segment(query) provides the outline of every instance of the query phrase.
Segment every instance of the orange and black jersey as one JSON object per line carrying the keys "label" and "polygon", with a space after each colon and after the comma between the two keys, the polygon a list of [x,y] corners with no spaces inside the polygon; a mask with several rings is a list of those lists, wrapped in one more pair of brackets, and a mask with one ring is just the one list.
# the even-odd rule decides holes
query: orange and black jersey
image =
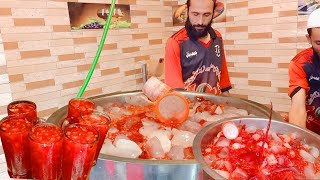
{"label": "orange and black jersey", "polygon": [[320,134],[320,122],[314,118],[315,116],[315,111],[320,105],[320,63],[319,57],[312,48],[308,48],[298,54],[294,57],[290,63],[289,68],[289,78],[290,76],[289,85],[289,89],[288,94],[291,98],[302,88],[306,90],[306,95],[307,117],[307,121],[306,125],[308,129]]}
{"label": "orange and black jersey", "polygon": [[[318,55],[314,52],[312,48],[308,48],[298,54],[294,57],[290,63],[289,68],[289,78],[290,76],[289,85],[289,89],[288,94],[291,98],[292,97],[302,88],[306,90],[308,97],[320,88],[320,74],[319,59]],[[308,103],[306,104],[310,104],[312,103]]]}
{"label": "orange and black jersey", "polygon": [[182,29],[169,38],[166,46],[165,69],[165,83],[174,88],[182,88],[190,91],[207,92],[217,94],[231,89],[231,84],[229,78],[221,35],[218,31],[211,29],[209,31],[211,39],[208,43],[190,39],[185,28]]}

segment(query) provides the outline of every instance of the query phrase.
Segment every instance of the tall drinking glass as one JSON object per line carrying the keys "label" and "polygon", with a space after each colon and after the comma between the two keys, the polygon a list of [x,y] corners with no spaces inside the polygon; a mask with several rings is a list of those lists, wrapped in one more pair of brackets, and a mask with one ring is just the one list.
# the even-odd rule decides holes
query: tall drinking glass
{"label": "tall drinking glass", "polygon": [[41,123],[43,124],[38,124],[33,127],[29,133],[30,153],[31,158],[32,156],[31,163],[32,173],[33,179],[42,180],[53,180],[61,178],[62,148],[63,140],[62,141],[63,135],[62,130],[57,126],[53,124],[47,123]]}
{"label": "tall drinking glass", "polygon": [[31,101],[23,100],[19,101],[14,101],[10,103],[7,107],[8,116],[9,115],[15,115],[13,114],[19,115],[24,118],[25,118],[34,125],[37,123],[37,108],[35,103]]}
{"label": "tall drinking glass", "polygon": [[103,144],[109,127],[109,123],[111,122],[111,118],[105,113],[97,111],[95,111],[89,114],[82,114],[80,119],[79,120],[80,124],[85,124],[93,126],[96,130],[98,130],[100,136],[98,142],[96,154],[94,160],[94,165],[95,165],[101,149]]}
{"label": "tall drinking glass", "polygon": [[62,179],[68,180],[72,179],[77,180],[86,180],[89,178],[89,174],[94,162],[94,158],[96,153],[97,146],[99,138],[99,133],[96,129],[91,126],[77,123],[69,125],[64,128],[63,149],[62,172]]}
{"label": "tall drinking glass", "polygon": [[68,104],[68,112],[67,121],[69,121],[69,124],[78,123],[81,116],[81,114],[88,114],[93,112],[95,108],[95,105],[93,101],[85,98],[74,98],[70,100]]}
{"label": "tall drinking glass", "polygon": [[28,137],[28,132],[32,126],[30,122],[26,118],[22,118],[19,116],[12,115],[10,116],[4,117],[0,123],[0,130],[1,140],[3,148],[5,155],[8,171],[9,176],[12,178],[32,178],[31,172],[30,157],[29,150],[30,152]]}

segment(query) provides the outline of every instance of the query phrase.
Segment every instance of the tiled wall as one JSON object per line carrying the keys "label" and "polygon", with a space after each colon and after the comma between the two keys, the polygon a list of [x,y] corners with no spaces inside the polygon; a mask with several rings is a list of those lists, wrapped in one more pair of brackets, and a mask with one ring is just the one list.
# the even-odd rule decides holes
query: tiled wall
{"label": "tiled wall", "polygon": [[[0,29],[4,47],[5,61],[1,56],[1,47],[0,51],[0,114],[5,114],[5,106],[10,100],[28,99],[37,103],[40,116],[47,116],[67,103],[70,98],[75,97],[88,71],[97,49],[103,30],[70,30],[67,3],[68,2],[111,3],[111,0],[104,1],[100,0],[0,0]],[[267,104],[272,101],[276,110],[283,111],[288,111],[290,101],[286,94],[288,85],[287,67],[290,60],[299,50],[307,46],[304,37],[303,39],[306,17],[297,17],[297,0],[275,0],[271,1],[257,0],[227,0],[227,22],[212,25],[221,31],[225,40],[228,65],[233,86],[232,94],[262,103]],[[181,27],[172,27],[172,6],[178,4],[178,0],[117,0],[117,4],[130,4],[132,29],[124,29],[110,30],[98,65],[84,96],[91,96],[119,91],[137,90],[141,88],[142,78],[139,61],[146,61],[149,65],[150,74],[154,73],[159,59],[164,57],[164,48],[167,38]]]}
{"label": "tiled wall", "polygon": [[238,0],[227,1],[227,23],[219,25],[224,34],[228,62],[232,82],[234,88],[231,92],[245,98],[264,104],[268,104],[272,101],[275,109],[279,111],[288,111],[290,106],[290,100],[287,94],[288,84],[288,66],[291,59],[303,48],[308,47],[305,36],[306,32],[306,21],[308,16],[297,16],[297,0],[275,0],[271,1],[257,0],[244,1]]}
{"label": "tiled wall", "polygon": [[[11,92],[9,81],[6,64],[4,50],[3,41],[1,35],[1,31],[0,33],[0,112],[4,112],[6,111],[6,105],[12,101],[12,97]],[[4,115],[4,113],[0,113],[0,117],[1,119]]]}

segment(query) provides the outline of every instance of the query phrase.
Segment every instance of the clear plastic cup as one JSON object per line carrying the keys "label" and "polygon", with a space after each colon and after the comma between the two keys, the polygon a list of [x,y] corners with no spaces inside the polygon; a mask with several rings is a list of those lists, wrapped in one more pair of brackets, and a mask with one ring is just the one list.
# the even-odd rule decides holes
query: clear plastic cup
{"label": "clear plastic cup", "polygon": [[99,138],[99,133],[96,129],[91,126],[77,123],[66,126],[64,130],[63,146],[64,150],[63,149],[62,170],[62,179],[69,180],[71,179],[84,180],[88,179],[90,171],[94,163],[95,153],[96,155],[97,146]]}
{"label": "clear plastic cup", "polygon": [[66,120],[70,122],[68,124],[78,123],[81,116],[81,114],[88,114],[93,112],[95,108],[95,105],[93,101],[85,98],[74,98],[70,100],[68,104],[68,115],[66,119]]}
{"label": "clear plastic cup", "polygon": [[30,159],[30,152],[28,137],[28,132],[31,128],[32,124],[25,118],[21,118],[20,116],[11,115],[2,119],[0,123],[0,130],[1,140],[3,148],[5,155],[8,171],[9,176],[12,178],[32,178]]}
{"label": "clear plastic cup", "polygon": [[105,113],[97,111],[95,111],[89,114],[82,114],[80,119],[79,122],[81,124],[85,124],[93,126],[99,133],[100,136],[98,144],[96,153],[95,158],[94,164],[96,164],[96,162],[103,144],[108,130],[109,128],[109,123],[111,122],[111,118]]}
{"label": "clear plastic cup", "polygon": [[53,124],[49,123],[42,123],[36,125],[30,130],[29,134],[30,152],[30,156],[32,157],[31,162],[32,173],[33,179],[42,180],[47,180],[60,179],[61,177],[62,154],[63,134],[61,129],[57,126]]}
{"label": "clear plastic cup", "polygon": [[32,125],[38,124],[37,123],[37,108],[35,103],[31,101],[25,100],[22,100],[18,101],[14,101],[10,103],[7,107],[8,116],[9,115],[19,115],[24,118],[25,117],[28,121],[32,123]]}

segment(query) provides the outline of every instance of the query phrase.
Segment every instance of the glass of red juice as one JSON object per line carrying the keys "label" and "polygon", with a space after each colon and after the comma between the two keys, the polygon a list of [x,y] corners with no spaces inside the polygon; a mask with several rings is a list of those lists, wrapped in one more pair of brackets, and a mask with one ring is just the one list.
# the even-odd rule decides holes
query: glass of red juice
{"label": "glass of red juice", "polygon": [[30,122],[34,125],[37,123],[37,108],[35,103],[31,101],[26,100],[23,100],[19,101],[14,101],[10,103],[7,107],[7,109],[8,115],[12,115],[14,114],[19,115],[22,117],[24,117]]}
{"label": "glass of red juice", "polygon": [[62,153],[63,135],[62,130],[57,126],[53,124],[49,123],[41,123],[43,124],[38,124],[32,127],[32,128],[29,132],[30,153],[31,161],[31,166],[33,179],[42,180],[52,180],[61,178]]}
{"label": "glass of red juice", "polygon": [[78,123],[81,116],[81,114],[88,114],[93,112],[95,108],[95,105],[93,101],[85,98],[74,98],[70,100],[68,104],[68,115],[66,119],[68,122],[69,120],[69,124]]}
{"label": "glass of red juice", "polygon": [[78,180],[85,180],[89,178],[89,174],[94,162],[94,158],[96,153],[97,146],[99,138],[99,133],[96,129],[91,126],[83,124],[75,123],[76,124],[71,124],[65,127],[64,131],[63,144],[62,172],[62,179],[65,180],[75,179]]}
{"label": "glass of red juice", "polygon": [[88,114],[82,114],[80,119],[79,120],[80,124],[85,124],[93,126],[96,130],[98,130],[100,136],[98,142],[96,154],[94,160],[94,165],[95,165],[101,149],[103,144],[109,127],[109,123],[111,122],[111,119],[106,113],[97,111],[93,111],[92,113]]}
{"label": "glass of red juice", "polygon": [[22,118],[19,116],[11,115],[2,119],[0,123],[0,132],[1,140],[3,148],[5,155],[8,171],[9,176],[12,178],[32,178],[30,159],[30,152],[28,137],[28,131],[31,129],[32,125],[26,118]]}

